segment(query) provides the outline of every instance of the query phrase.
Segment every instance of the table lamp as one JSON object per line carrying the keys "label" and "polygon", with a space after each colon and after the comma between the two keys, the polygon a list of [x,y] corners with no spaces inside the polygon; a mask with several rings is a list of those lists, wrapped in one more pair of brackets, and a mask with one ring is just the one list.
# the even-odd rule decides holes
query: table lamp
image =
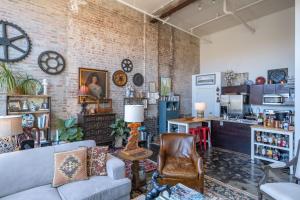
{"label": "table lamp", "polygon": [[197,102],[199,103],[195,103],[195,109],[197,113],[197,118],[204,118],[204,112],[206,108],[206,103],[202,102]]}
{"label": "table lamp", "polygon": [[128,123],[129,123],[128,126],[131,130],[129,140],[128,138],[128,142],[123,152],[129,154],[134,154],[143,151],[143,149],[138,147],[139,134],[138,129],[141,125],[141,121],[142,123],[144,120],[144,106],[142,105],[125,105],[125,112],[124,121]]}
{"label": "table lamp", "polygon": [[10,115],[12,116],[0,116],[0,137],[8,137],[17,135],[23,133],[22,122],[22,116]]}

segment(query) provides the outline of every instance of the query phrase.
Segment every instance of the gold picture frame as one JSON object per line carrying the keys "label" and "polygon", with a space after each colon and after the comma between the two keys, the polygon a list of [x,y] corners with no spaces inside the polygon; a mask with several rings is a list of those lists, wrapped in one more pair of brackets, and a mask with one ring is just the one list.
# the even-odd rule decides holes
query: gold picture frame
{"label": "gold picture frame", "polygon": [[108,71],[106,70],[102,70],[86,68],[79,68],[79,91],[81,87],[82,86],[86,85],[88,89],[88,93],[85,95],[80,95],[78,99],[80,104],[81,103],[82,103],[84,98],[86,103],[93,104],[97,103],[97,99],[107,99],[108,97]]}

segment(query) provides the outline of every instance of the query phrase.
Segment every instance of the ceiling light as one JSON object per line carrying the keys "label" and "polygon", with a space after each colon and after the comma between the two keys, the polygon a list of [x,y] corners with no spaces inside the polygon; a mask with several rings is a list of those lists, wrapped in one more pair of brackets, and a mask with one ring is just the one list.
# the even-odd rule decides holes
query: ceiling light
{"label": "ceiling light", "polygon": [[212,3],[215,4],[216,2],[216,0],[212,0]]}

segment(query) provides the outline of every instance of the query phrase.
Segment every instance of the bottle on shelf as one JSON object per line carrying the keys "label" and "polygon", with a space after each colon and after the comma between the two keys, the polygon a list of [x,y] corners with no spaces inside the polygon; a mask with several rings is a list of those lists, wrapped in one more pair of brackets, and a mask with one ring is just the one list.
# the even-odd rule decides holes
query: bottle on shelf
{"label": "bottle on shelf", "polygon": [[263,125],[264,124],[264,120],[263,113],[259,113],[257,121],[258,121],[258,125]]}

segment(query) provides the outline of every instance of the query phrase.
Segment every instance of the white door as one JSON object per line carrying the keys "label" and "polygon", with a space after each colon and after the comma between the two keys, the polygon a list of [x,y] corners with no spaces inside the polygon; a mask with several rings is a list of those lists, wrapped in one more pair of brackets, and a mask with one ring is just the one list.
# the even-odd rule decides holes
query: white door
{"label": "white door", "polygon": [[193,96],[193,114],[194,118],[196,115],[196,111],[194,107],[194,104],[197,102],[205,102],[207,106],[204,114],[205,117],[214,116],[219,116],[220,114],[220,104],[216,102],[217,100],[216,92],[216,88],[214,87],[205,88],[203,87],[197,87],[199,88],[195,88],[195,92]]}

